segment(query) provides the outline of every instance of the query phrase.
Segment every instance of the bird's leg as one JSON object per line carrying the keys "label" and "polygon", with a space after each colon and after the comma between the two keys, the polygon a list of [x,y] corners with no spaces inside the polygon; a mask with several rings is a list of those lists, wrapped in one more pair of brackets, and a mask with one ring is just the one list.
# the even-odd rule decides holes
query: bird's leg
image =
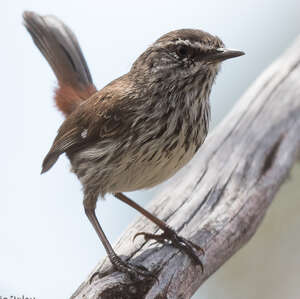
{"label": "bird's leg", "polygon": [[[93,197],[85,196],[84,202],[84,206],[85,212],[88,218],[93,226],[103,245],[114,268],[119,271],[125,273],[129,274],[130,277],[134,280],[141,276],[151,279],[156,279],[155,275],[154,275],[143,266],[134,265],[130,263],[124,261],[116,254],[106,236],[100,225],[95,213],[96,203],[97,198]],[[94,276],[100,274],[97,272],[93,274],[91,280]]]}
{"label": "bird's leg", "polygon": [[139,235],[143,235],[146,241],[153,239],[161,243],[171,242],[173,245],[175,247],[186,253],[196,265],[200,265],[203,272],[203,265],[201,261],[198,256],[197,251],[204,255],[204,251],[202,248],[188,240],[185,239],[177,235],[177,233],[164,222],[152,214],[130,199],[122,193],[115,193],[115,197],[127,204],[138,211],[147,218],[156,224],[164,232],[157,235],[149,233],[143,232],[138,233],[134,236],[134,240]]}

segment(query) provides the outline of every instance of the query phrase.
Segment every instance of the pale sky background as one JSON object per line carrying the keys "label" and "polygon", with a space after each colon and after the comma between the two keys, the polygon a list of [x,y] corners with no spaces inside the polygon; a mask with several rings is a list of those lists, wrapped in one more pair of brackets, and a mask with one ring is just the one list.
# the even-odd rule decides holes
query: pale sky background
{"label": "pale sky background", "polygon": [[[261,71],[273,61],[300,33],[300,4],[299,0],[189,1],[67,1],[49,0],[22,1],[2,1],[0,14],[1,58],[1,90],[2,112],[0,120],[1,134],[1,163],[0,180],[1,188],[0,211],[0,296],[21,295],[43,299],[68,298],[106,253],[83,212],[81,186],[76,177],[69,173],[69,163],[64,156],[47,175],[40,176],[41,163],[50,146],[63,119],[61,114],[54,107],[52,99],[55,77],[22,25],[21,13],[25,10],[32,10],[42,14],[55,14],[71,27],[78,37],[95,83],[98,89],[128,71],[132,63],[147,46],[168,31],[181,28],[199,28],[220,36],[227,46],[245,51],[245,56],[224,63],[222,70],[218,77],[211,96],[213,125],[219,122]],[[300,172],[297,168],[288,189],[283,189],[290,192],[288,196],[282,195],[285,201],[274,204],[275,216],[267,218],[262,228],[275,219],[269,226],[273,232],[261,237],[256,237],[236,256],[209,280],[204,285],[198,293],[203,299],[246,298],[299,298],[300,269],[299,242],[295,244],[295,233],[289,237],[286,233],[300,227],[299,214],[299,184]],[[98,203],[97,214],[109,239],[114,243],[125,228],[137,215],[135,211],[108,196],[108,201]],[[151,199],[160,187],[147,191],[137,192],[129,195],[142,204]],[[281,259],[271,255],[274,247],[287,249],[281,253]],[[258,244],[255,250],[243,255],[253,244]],[[283,242],[267,243],[269,237]],[[258,285],[266,285],[265,291],[258,291]],[[276,227],[283,223],[284,227],[277,232]],[[274,279],[270,280],[270,272],[275,272]],[[288,217],[289,221],[280,221]]]}

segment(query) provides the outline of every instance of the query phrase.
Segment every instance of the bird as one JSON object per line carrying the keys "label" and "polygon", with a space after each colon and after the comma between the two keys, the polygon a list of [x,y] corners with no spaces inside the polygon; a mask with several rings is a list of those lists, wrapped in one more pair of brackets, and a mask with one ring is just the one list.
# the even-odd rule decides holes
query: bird
{"label": "bird", "polygon": [[96,204],[99,198],[104,198],[106,194],[111,194],[138,211],[154,223],[163,231],[159,235],[141,232],[135,236],[142,235],[146,241],[153,240],[162,243],[168,242],[189,256],[195,265],[200,265],[203,272],[203,266],[199,255],[204,253],[201,247],[180,236],[167,224],[126,196],[124,192],[150,188],[167,180],[191,160],[203,143],[208,133],[210,118],[210,95],[213,84],[223,61],[246,54],[238,50],[227,49],[221,39],[216,36],[199,29],[177,29],[163,35],[148,47],[136,60],[128,72],[98,90],[93,82],[92,77],[76,36],[69,27],[56,17],[50,15],[42,16],[32,11],[24,11],[23,16],[24,24],[36,45],[49,63],[56,76],[58,83],[55,93],[55,102],[58,109],[64,114],[65,118],[42,165],[42,173],[47,172],[57,161],[62,154],[66,154],[71,163],[72,171],[79,179],[83,188],[83,204],[85,213],[93,226],[102,243],[115,270],[128,274],[132,279],[153,277],[152,272],[142,266],[123,261],[116,253],[107,238],[95,214]]}

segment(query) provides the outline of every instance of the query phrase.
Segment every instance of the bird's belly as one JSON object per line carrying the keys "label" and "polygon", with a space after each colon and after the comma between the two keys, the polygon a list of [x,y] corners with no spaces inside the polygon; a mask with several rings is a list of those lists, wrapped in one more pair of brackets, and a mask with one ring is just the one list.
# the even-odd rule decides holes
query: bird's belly
{"label": "bird's belly", "polygon": [[79,152],[71,157],[72,169],[76,174],[85,188],[92,190],[102,196],[108,193],[126,192],[153,187],[168,179],[186,164],[187,164],[194,155],[197,149],[204,139],[204,135],[198,142],[191,142],[186,147],[184,134],[182,133],[176,138],[172,139],[170,143],[166,144],[164,139],[158,140],[153,140],[153,143],[150,142],[139,147],[129,148],[121,153],[114,147],[113,143],[104,144],[100,143],[93,147]]}
{"label": "bird's belly", "polygon": [[124,166],[127,165],[123,170],[121,175],[119,175],[117,180],[111,185],[111,189],[107,192],[125,192],[148,188],[152,187],[161,183],[173,176],[176,172],[189,162],[194,155],[196,150],[196,145],[192,144],[187,148],[181,143],[180,143],[170,151],[164,151],[163,148],[144,154],[141,148],[141,155],[136,155],[134,160],[129,160],[132,156],[130,153],[128,157],[128,161],[124,160]]}
{"label": "bird's belly", "polygon": [[152,163],[148,161],[142,161],[139,163],[134,163],[126,172],[124,179],[118,180],[118,192],[125,192],[132,191],[140,189],[150,188],[159,184],[163,182],[171,177],[180,169],[189,162],[194,155],[195,151],[190,149],[187,151],[183,150],[175,153],[174,155],[170,154],[170,156],[155,160]]}

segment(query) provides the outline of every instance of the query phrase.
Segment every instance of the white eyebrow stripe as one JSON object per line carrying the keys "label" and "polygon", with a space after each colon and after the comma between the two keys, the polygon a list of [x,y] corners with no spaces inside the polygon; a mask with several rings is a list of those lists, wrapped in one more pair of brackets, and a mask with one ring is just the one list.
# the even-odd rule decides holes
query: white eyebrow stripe
{"label": "white eyebrow stripe", "polygon": [[179,39],[175,41],[163,42],[155,43],[153,44],[153,48],[161,48],[162,46],[175,45],[179,45],[181,44],[195,48],[200,48],[204,50],[209,50],[213,49],[213,47],[209,45],[199,42],[198,41],[192,42],[188,40]]}

